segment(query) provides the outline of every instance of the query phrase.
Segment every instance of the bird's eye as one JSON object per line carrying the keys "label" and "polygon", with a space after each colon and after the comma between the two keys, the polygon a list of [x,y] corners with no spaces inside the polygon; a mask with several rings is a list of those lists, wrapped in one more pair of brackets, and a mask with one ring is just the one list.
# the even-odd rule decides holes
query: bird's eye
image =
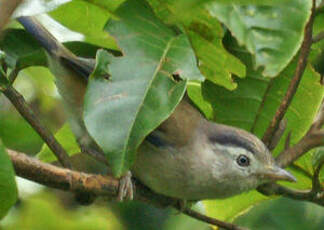
{"label": "bird's eye", "polygon": [[241,166],[246,167],[250,165],[250,161],[248,157],[244,155],[239,155],[236,161],[237,161],[237,164]]}

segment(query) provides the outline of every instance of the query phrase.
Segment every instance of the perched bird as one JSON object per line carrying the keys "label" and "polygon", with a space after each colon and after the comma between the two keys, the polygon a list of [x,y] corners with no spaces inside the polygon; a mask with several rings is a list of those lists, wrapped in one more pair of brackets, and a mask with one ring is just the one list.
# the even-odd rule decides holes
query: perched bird
{"label": "perched bird", "polygon": [[[172,115],[147,137],[138,150],[136,160],[132,168],[133,175],[144,184],[157,193],[184,200],[196,200],[222,198],[228,197],[255,188],[262,183],[282,180],[295,181],[294,177],[288,172],[276,166],[275,162],[270,152],[264,144],[254,135],[238,128],[214,123],[206,120],[190,103],[187,99],[183,99]],[[72,129],[78,138],[87,145],[96,148],[100,153],[100,148],[95,143],[87,132],[82,119],[83,100],[87,79],[93,68],[95,62],[77,57],[64,47],[35,19],[31,17],[20,17],[19,21],[32,36],[39,41],[49,54],[50,69],[56,77],[57,86],[70,112],[72,124]]]}

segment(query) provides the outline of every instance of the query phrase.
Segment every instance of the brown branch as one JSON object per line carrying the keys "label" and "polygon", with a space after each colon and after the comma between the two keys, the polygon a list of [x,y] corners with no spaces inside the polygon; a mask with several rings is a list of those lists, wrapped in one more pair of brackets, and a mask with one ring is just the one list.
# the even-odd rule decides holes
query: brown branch
{"label": "brown branch", "polygon": [[19,5],[23,0],[3,0],[1,1],[0,2],[0,33],[9,20],[14,11]]}
{"label": "brown branch", "polygon": [[313,0],[312,10],[311,15],[305,27],[303,43],[302,43],[296,69],[294,75],[292,79],[285,95],[281,102],[281,103],[267,129],[262,139],[264,143],[268,146],[271,140],[286,112],[296,92],[304,72],[307,64],[307,60],[312,42],[312,30],[315,12],[316,0]]}
{"label": "brown branch", "polygon": [[322,146],[324,145],[324,132],[322,131],[316,131],[318,132],[314,132],[306,134],[299,142],[293,146],[287,149],[280,153],[276,159],[277,164],[281,167],[286,167],[310,150],[317,147]]}
{"label": "brown branch", "polygon": [[[116,198],[118,196],[119,180],[110,176],[105,176],[101,175],[84,173],[62,168],[49,164],[45,163],[21,153],[11,150],[7,150],[16,171],[16,175],[31,180],[49,187],[73,192],[80,193],[86,193],[98,196],[104,196]],[[142,201],[161,207],[163,207],[172,205],[179,210],[181,210],[178,206],[173,204],[178,203],[176,199],[171,198],[156,194],[151,191],[143,185],[136,181],[136,191],[134,199]],[[233,224],[224,222],[198,213],[187,208],[183,212],[183,213],[196,219],[229,230],[241,230],[243,229]]]}
{"label": "brown branch", "polygon": [[74,192],[84,192],[93,194],[98,195],[102,195],[115,196],[117,193],[118,184],[118,180],[107,176],[95,175],[87,174],[74,171],[67,169],[61,168],[50,164],[44,163],[36,159],[30,157],[24,154],[15,152],[11,150],[7,150],[16,171],[16,175],[33,181],[49,187]]}
{"label": "brown branch", "polygon": [[9,86],[1,92],[8,98],[22,116],[33,128],[40,136],[54,153],[62,165],[67,168],[71,168],[71,166],[68,155],[61,145],[57,141],[51,133],[41,122],[28,105],[21,94],[15,90],[12,86]]}
{"label": "brown branch", "polygon": [[282,167],[286,167],[292,163],[297,159],[310,150],[317,147],[324,146],[324,131],[322,127],[324,123],[324,101],[323,99],[321,106],[315,119],[313,123],[305,135],[294,146],[290,147],[286,146],[286,147],[283,152],[282,152],[277,156],[276,161],[278,165]]}

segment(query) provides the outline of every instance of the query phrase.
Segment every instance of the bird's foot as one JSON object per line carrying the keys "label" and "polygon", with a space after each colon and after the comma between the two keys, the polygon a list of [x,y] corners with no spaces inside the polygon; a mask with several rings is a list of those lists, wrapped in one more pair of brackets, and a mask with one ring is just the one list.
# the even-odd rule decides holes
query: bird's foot
{"label": "bird's foot", "polygon": [[118,193],[117,200],[121,202],[121,201],[128,200],[133,200],[135,190],[135,186],[133,182],[132,181],[132,175],[130,171],[128,171],[125,175],[120,178],[119,183]]}

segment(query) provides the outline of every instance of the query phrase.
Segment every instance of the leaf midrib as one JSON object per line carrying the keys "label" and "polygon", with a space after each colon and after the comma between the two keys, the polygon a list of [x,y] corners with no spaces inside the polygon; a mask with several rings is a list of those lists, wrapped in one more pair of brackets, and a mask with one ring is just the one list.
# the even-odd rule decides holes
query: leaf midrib
{"label": "leaf midrib", "polygon": [[[164,52],[163,52],[161,57],[153,74],[153,76],[149,82],[148,87],[146,87],[143,97],[143,99],[135,114],[135,118],[134,118],[130,128],[124,145],[122,159],[124,159],[126,155],[126,151],[129,141],[133,128],[138,116],[137,116],[139,112],[142,108],[147,94],[153,82],[160,70],[162,66],[163,61],[171,47],[171,45],[173,42],[178,36],[174,36],[176,37],[172,37],[167,43]],[[118,171],[121,172],[122,170],[125,166],[125,161],[122,161]]]}

